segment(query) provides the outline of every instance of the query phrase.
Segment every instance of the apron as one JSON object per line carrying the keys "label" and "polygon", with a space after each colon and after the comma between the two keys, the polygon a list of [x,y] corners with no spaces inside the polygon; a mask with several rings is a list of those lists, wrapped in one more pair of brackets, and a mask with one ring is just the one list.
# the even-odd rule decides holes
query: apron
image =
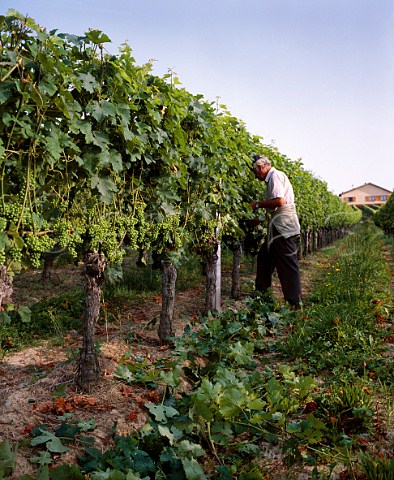
{"label": "apron", "polygon": [[[272,214],[271,220],[268,226],[267,239],[267,245],[268,249],[274,240],[279,236],[286,238],[300,234],[300,226],[298,218],[296,211],[295,204],[286,204],[282,206],[277,208]],[[277,230],[276,231],[274,236],[274,229]]]}

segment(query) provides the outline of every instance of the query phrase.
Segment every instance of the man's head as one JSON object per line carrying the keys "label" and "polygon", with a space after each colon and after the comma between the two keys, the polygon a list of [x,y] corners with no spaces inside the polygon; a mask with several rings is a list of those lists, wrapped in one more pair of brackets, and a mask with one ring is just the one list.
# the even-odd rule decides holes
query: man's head
{"label": "man's head", "polygon": [[263,156],[255,155],[253,158],[252,168],[254,173],[256,177],[262,180],[264,180],[266,177],[271,167],[271,163],[269,159],[267,157]]}

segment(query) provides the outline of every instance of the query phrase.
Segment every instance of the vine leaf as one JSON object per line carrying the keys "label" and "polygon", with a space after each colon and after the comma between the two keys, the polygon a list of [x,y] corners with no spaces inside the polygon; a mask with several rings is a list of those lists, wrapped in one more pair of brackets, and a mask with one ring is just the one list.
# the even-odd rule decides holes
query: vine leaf
{"label": "vine leaf", "polygon": [[112,201],[113,195],[118,189],[118,188],[112,179],[108,177],[103,178],[98,176],[99,175],[94,175],[91,180],[91,187],[97,189],[100,195],[100,200],[104,202],[105,204],[109,205]]}
{"label": "vine leaf", "polygon": [[25,306],[20,306],[18,309],[18,313],[23,323],[30,323],[31,321],[31,309]]}
{"label": "vine leaf", "polygon": [[87,74],[83,73],[79,73],[77,77],[82,83],[82,87],[90,93],[93,93],[95,88],[99,85],[96,81],[95,77],[89,73]]}
{"label": "vine leaf", "polygon": [[39,430],[42,434],[36,437],[31,440],[31,446],[36,446],[42,444],[46,444],[46,448],[53,453],[63,453],[68,452],[69,448],[63,445],[60,439],[50,432],[40,428]]}
{"label": "vine leaf", "polygon": [[166,422],[166,420],[173,417],[177,415],[179,415],[179,413],[175,408],[168,406],[163,405],[159,405],[145,404],[145,406],[149,411],[149,412],[155,416],[156,421],[161,422]]}
{"label": "vine leaf", "polygon": [[49,465],[52,463],[52,459],[50,453],[47,451],[40,451],[38,456],[34,457],[31,457],[30,460],[32,463],[36,463],[43,466],[44,465]]}
{"label": "vine leaf", "polygon": [[182,463],[185,473],[187,480],[202,480],[207,479],[206,474],[205,476],[204,471],[202,468],[194,458],[190,459],[184,458],[183,460],[182,458]]}
{"label": "vine leaf", "polygon": [[4,439],[4,441],[0,443],[0,474],[8,475],[12,472],[14,464],[14,455],[12,451],[8,441]]}
{"label": "vine leaf", "polygon": [[92,29],[85,33],[86,37],[94,43],[98,45],[98,44],[111,42],[111,39],[105,34],[101,31],[96,29]]}

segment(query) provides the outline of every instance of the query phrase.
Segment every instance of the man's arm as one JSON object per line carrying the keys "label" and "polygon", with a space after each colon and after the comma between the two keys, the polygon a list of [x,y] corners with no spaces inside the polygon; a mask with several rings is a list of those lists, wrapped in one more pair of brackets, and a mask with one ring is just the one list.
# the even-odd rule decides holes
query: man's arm
{"label": "man's arm", "polygon": [[253,210],[257,208],[261,208],[274,209],[282,206],[286,203],[283,197],[278,197],[273,199],[263,201],[251,202],[250,204]]}

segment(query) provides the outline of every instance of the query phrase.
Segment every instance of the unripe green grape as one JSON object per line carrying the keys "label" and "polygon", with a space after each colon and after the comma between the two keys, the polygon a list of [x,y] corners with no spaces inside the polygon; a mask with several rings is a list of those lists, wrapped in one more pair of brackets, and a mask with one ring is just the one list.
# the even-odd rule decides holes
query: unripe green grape
{"label": "unripe green grape", "polygon": [[9,254],[12,260],[16,262],[21,262],[22,260],[22,250],[13,245],[14,246],[11,246],[9,250]]}

